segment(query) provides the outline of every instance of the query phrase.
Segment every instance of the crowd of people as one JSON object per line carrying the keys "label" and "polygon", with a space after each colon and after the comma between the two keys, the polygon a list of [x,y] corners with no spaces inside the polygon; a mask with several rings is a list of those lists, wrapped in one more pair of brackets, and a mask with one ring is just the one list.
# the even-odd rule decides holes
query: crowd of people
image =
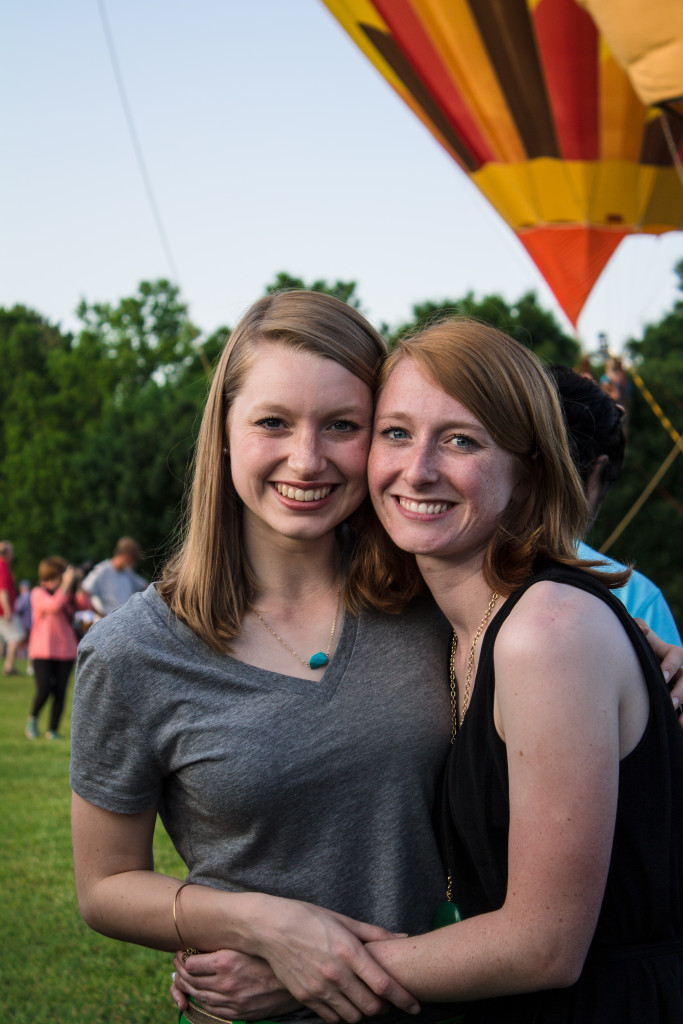
{"label": "crowd of people", "polygon": [[8,541],[0,541],[0,638],[5,645],[3,675],[19,675],[17,664],[19,655],[25,655],[27,674],[34,677],[35,689],[25,727],[25,737],[31,741],[39,738],[39,715],[49,703],[49,721],[44,735],[47,740],[58,740],[67,689],[76,658],[78,642],[94,622],[101,619],[121,605],[133,594],[144,589],[148,583],[134,571],[143,554],[134,538],[124,537],[117,541],[112,556],[93,567],[74,567],[63,557],[54,555],[43,558],[37,568],[37,584],[33,587],[28,579],[21,580],[17,589],[11,569],[14,553],[13,545]]}

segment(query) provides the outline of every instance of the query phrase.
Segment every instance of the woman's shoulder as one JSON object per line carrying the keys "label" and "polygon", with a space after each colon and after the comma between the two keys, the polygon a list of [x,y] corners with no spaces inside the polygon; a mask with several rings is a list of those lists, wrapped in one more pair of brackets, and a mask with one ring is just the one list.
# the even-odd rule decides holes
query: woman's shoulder
{"label": "woman's shoulder", "polygon": [[176,617],[160,598],[153,583],[145,591],[134,594],[121,606],[94,624],[82,640],[80,646],[84,650],[91,650],[104,656],[114,653],[119,657],[125,652],[135,652],[154,641],[158,642],[160,637],[173,631],[177,623]]}
{"label": "woman's shoulder", "polygon": [[497,646],[511,652],[518,650],[528,653],[551,643],[558,657],[569,656],[579,642],[585,644],[592,639],[616,640],[624,634],[618,619],[616,600],[610,600],[609,590],[580,569],[566,571],[556,573],[551,572],[542,574],[527,585],[514,598],[514,603],[500,629]]}

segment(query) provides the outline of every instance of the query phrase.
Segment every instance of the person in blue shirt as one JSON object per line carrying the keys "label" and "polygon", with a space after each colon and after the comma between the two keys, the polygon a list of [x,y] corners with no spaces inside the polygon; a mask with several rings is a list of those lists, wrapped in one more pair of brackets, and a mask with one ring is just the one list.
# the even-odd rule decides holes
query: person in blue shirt
{"label": "person in blue shirt", "polygon": [[[607,493],[620,479],[623,467],[626,438],[624,426],[624,408],[618,404],[596,383],[564,366],[557,365],[549,368],[560,394],[575,461],[592,511],[592,526]],[[670,643],[681,644],[681,638],[672,613],[660,589],[647,577],[634,569],[630,578],[623,588],[614,591],[634,617],[640,618],[663,639]],[[578,556],[583,559],[595,559],[605,562],[604,571],[614,572],[624,568],[623,564],[595,550],[582,541],[578,546]]]}

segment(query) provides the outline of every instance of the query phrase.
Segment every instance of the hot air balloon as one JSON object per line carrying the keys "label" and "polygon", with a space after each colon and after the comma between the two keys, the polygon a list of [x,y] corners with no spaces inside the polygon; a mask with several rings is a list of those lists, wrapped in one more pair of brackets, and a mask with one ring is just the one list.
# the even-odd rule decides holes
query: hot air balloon
{"label": "hot air balloon", "polygon": [[[322,0],[352,38],[462,168],[518,236],[574,325],[594,284],[621,240],[634,233],[658,234],[683,227],[682,119],[677,111],[683,92],[683,5],[666,0],[452,0]],[[612,51],[587,6],[608,35],[615,32]]]}

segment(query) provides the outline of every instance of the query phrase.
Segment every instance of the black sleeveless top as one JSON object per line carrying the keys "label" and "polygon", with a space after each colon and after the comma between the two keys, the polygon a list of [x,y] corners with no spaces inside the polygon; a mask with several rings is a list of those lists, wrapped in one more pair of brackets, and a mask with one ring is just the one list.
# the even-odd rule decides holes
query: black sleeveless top
{"label": "black sleeveless top", "polygon": [[465,918],[499,909],[506,897],[509,812],[506,746],[496,732],[493,715],[494,677],[493,650],[498,631],[524,592],[541,579],[573,585],[601,598],[613,609],[633,643],[647,682],[650,704],[649,720],[638,745],[621,761],[615,834],[606,888],[594,938],[579,980],[571,987],[472,1002],[468,1007],[466,1024],[515,1022],[553,1024],[683,1024],[683,737],[664,680],[648,643],[621,603],[598,581],[583,571],[547,562],[537,566],[529,582],[507,599],[486,630],[470,706],[447,761],[442,806],[442,831],[445,856],[453,878],[453,897]]}

